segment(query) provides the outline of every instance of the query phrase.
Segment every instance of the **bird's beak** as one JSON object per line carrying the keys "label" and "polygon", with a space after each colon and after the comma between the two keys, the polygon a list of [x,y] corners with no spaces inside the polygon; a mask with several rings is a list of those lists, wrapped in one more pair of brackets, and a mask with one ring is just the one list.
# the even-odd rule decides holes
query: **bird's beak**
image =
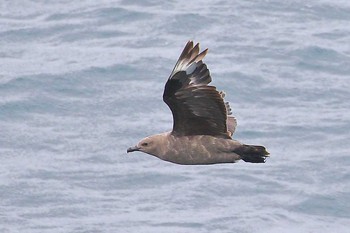
{"label": "bird's beak", "polygon": [[131,147],[127,149],[127,153],[137,151],[139,151],[141,149],[137,146],[133,146],[135,147]]}

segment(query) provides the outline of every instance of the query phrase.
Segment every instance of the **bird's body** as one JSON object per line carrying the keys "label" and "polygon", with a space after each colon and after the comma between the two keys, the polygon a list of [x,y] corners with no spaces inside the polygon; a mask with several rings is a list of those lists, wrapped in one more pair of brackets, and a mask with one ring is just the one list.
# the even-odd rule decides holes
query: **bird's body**
{"label": "bird's body", "polygon": [[[150,150],[144,152],[166,161],[178,164],[187,165],[203,165],[221,163],[232,163],[238,160],[242,159],[248,162],[252,162],[256,163],[263,162],[265,158],[259,157],[260,153],[265,153],[265,147],[257,146],[244,145],[237,141],[232,139],[218,138],[213,136],[207,135],[175,136],[170,131],[165,133],[158,134],[145,138],[141,142],[146,143]],[[251,154],[257,153],[257,156],[252,158],[246,157],[241,153],[243,148],[250,151]],[[142,145],[133,148],[129,148],[129,150],[138,150]]]}
{"label": "bird's body", "polygon": [[224,102],[225,94],[216,90],[216,87],[207,85],[211,82],[210,72],[202,61],[208,50],[199,53],[199,44],[193,46],[193,42],[189,41],[186,45],[171,74],[165,86],[163,97],[164,102],[168,105],[172,112],[173,116],[173,130],[170,132],[158,134],[144,138],[136,146],[128,148],[127,152],[140,151],[153,155],[163,160],[178,164],[189,165],[198,165],[222,163],[232,163],[241,159],[247,162],[258,163],[264,163],[268,153],[263,146],[246,145],[232,139],[233,134],[237,124],[235,118],[231,116],[231,109],[228,102]]}
{"label": "bird's body", "polygon": [[177,137],[171,134],[171,132],[165,132],[167,133],[158,134],[150,137],[157,137],[156,141],[164,146],[157,146],[158,149],[156,153],[155,153],[157,157],[163,160],[179,164],[186,165],[224,163],[230,163],[240,159],[238,154],[233,153],[234,150],[242,144],[234,140],[230,139],[217,138],[209,135],[203,135],[183,136]]}

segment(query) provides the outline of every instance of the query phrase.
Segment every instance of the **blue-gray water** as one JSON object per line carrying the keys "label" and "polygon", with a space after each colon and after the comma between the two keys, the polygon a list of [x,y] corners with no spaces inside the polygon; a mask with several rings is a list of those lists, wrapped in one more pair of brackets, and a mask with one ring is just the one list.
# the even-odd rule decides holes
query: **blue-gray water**
{"label": "blue-gray water", "polygon": [[[189,1],[132,0],[118,1],[42,1],[17,0],[0,2],[0,232],[48,232],[52,233],[81,232],[239,232],[243,233],[262,232],[318,232],[349,232],[350,220],[350,2],[346,0],[325,0]],[[203,166],[184,166],[174,165],[140,153],[126,154],[126,149],[145,136],[172,129],[171,113],[162,101],[163,86],[184,45],[190,39],[200,42],[203,49],[209,46],[209,52],[205,60],[211,71],[213,83],[220,90],[225,90],[238,122],[235,138],[245,143],[266,145],[271,155],[266,164],[252,164],[244,163]]]}

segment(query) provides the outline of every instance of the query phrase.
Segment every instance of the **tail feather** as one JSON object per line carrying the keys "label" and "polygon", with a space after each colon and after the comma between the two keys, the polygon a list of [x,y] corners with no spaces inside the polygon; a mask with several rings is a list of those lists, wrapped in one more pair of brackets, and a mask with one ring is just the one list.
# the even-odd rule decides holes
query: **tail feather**
{"label": "tail feather", "polygon": [[266,157],[269,157],[269,153],[267,152],[265,147],[261,146],[251,145],[243,145],[234,150],[234,152],[239,155],[240,155],[241,159],[246,162],[255,163],[265,163]]}

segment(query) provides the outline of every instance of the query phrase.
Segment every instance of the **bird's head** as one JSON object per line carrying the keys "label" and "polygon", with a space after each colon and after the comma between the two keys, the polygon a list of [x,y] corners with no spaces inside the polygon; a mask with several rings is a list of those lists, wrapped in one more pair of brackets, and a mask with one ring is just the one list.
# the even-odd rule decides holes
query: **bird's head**
{"label": "bird's head", "polygon": [[138,142],[136,146],[131,147],[127,149],[127,153],[136,151],[140,151],[149,154],[154,155],[158,157],[160,145],[162,143],[162,139],[161,135],[152,135],[154,136],[150,136],[143,139],[139,142]]}

